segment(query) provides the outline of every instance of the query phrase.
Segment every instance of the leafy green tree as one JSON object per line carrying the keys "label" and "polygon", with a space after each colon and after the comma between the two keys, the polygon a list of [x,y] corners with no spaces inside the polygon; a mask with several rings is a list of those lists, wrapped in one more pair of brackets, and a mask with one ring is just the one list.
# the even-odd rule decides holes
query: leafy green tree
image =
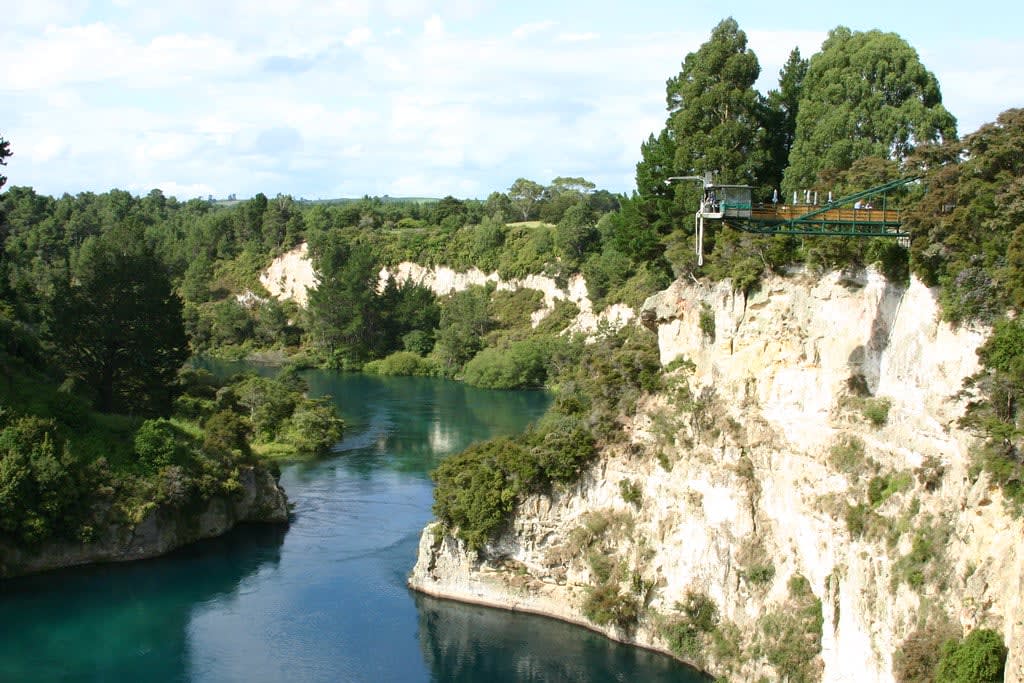
{"label": "leafy green tree", "polygon": [[310,292],[307,312],[309,321],[306,328],[314,345],[326,353],[329,361],[340,367],[357,366],[372,356],[373,349],[381,330],[381,316],[377,305],[376,288],[379,268],[371,249],[367,245],[352,243],[341,235],[332,231],[323,241],[311,245],[314,264],[320,278],[319,286]]}
{"label": "leafy green tree", "polygon": [[848,169],[857,159],[869,156],[886,157],[901,161],[917,146],[923,143],[955,139],[956,119],[943,107],[938,81],[921,63],[915,50],[896,34],[877,31],[857,32],[841,26],[830,32],[820,51],[810,59],[799,102],[796,130],[783,185],[786,192],[815,186],[819,172],[831,169]]}
{"label": "leafy green tree", "polygon": [[435,345],[434,352],[449,377],[455,375],[467,361],[483,348],[483,338],[494,326],[488,310],[489,291],[482,287],[472,287],[466,290],[454,293],[442,303],[439,326],[435,336]]}
{"label": "leafy green tree", "polygon": [[686,55],[680,74],[669,79],[667,83],[668,128],[675,143],[674,175],[701,175],[708,171],[716,171],[720,182],[759,185],[769,160],[764,123],[764,107],[760,96],[753,86],[761,70],[756,55],[747,48],[747,38],[734,19],[728,17],[714,28],[709,39],[697,51]]}
{"label": "leafy green tree", "polygon": [[917,151],[911,161],[924,174],[928,192],[918,199],[907,214],[906,226],[912,234],[911,255],[914,271],[927,285],[942,285],[943,316],[952,321],[972,320],[991,321],[1011,305],[1019,308],[1024,306],[1024,131],[1024,109],[1010,109],[1000,114],[996,122],[987,124],[960,142],[951,142],[941,146],[925,146]]}
{"label": "leafy green tree", "polygon": [[587,203],[581,201],[568,209],[558,224],[555,231],[555,245],[567,266],[573,270],[577,269],[588,253],[598,246],[600,236],[595,226],[594,216]]}
{"label": "leafy green tree", "polygon": [[802,58],[799,48],[793,48],[787,61],[779,73],[779,87],[769,91],[767,98],[768,121],[767,130],[772,159],[770,172],[766,174],[764,181],[770,183],[773,188],[779,188],[795,138],[798,110],[809,63],[807,59]]}
{"label": "leafy green tree", "polygon": [[552,223],[558,223],[569,208],[582,202],[588,202],[588,198],[595,188],[595,184],[581,177],[555,177],[544,191],[543,203],[540,214],[542,220]]}
{"label": "leafy green tree", "polygon": [[527,220],[534,214],[535,208],[538,203],[543,197],[545,188],[538,183],[524,178],[518,178],[509,189],[507,194],[512,205],[522,217],[523,222]]}
{"label": "leafy green tree", "polygon": [[120,224],[100,236],[87,239],[75,258],[70,279],[57,282],[49,306],[47,328],[53,354],[67,375],[94,389],[97,409],[105,412],[158,413],[169,409],[174,378],[188,354],[187,343],[182,322],[182,306],[162,265],[144,241],[140,225],[129,222]]}
{"label": "leafy green tree", "polygon": [[[0,166],[6,166],[6,158],[12,156],[9,146],[9,142],[0,135]],[[0,174],[0,190],[5,185],[7,178],[5,175]]]}

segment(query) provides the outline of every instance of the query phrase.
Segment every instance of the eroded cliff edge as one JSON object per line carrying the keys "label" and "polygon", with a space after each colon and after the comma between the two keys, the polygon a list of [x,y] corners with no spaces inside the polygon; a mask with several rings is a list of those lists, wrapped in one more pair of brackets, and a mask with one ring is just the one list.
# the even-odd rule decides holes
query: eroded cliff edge
{"label": "eroded cliff edge", "polygon": [[[671,388],[645,400],[637,414],[626,418],[627,441],[608,446],[574,486],[524,500],[507,532],[477,554],[434,525],[425,529],[410,586],[434,595],[547,614],[591,626],[623,641],[675,652],[699,667],[732,680],[779,679],[796,642],[813,655],[803,673],[824,681],[893,681],[894,655],[912,633],[942,623],[964,630],[982,625],[999,631],[1009,649],[1005,681],[1023,680],[1022,523],[1007,510],[999,490],[969,471],[974,438],[957,426],[966,399],[958,397],[965,378],[980,370],[975,352],[985,333],[941,323],[934,293],[918,282],[899,287],[870,272],[773,278],[749,297],[733,292],[727,282],[712,287],[681,281],[645,302],[642,318],[656,333]],[[591,620],[596,591],[633,598],[640,607],[637,619]],[[694,602],[709,599],[719,614],[713,632],[692,628]]]}
{"label": "eroded cliff edge", "polygon": [[239,488],[234,494],[217,495],[204,502],[201,508],[164,506],[149,508],[136,523],[126,522],[108,524],[97,532],[97,537],[87,543],[51,541],[31,551],[0,545],[0,578],[92,563],[129,561],[159,556],[191,542],[224,534],[240,523],[250,522],[285,524],[290,519],[286,494],[266,467],[247,466],[239,468],[238,480]]}

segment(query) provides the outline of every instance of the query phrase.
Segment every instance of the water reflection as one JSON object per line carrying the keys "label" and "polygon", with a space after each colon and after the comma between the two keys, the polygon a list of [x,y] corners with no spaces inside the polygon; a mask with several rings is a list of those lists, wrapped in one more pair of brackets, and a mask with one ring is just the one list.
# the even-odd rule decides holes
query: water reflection
{"label": "water reflection", "polygon": [[511,683],[550,681],[592,683],[635,680],[636,671],[643,671],[643,681],[670,681],[678,683],[707,683],[698,673],[686,670],[669,658],[659,654],[610,642],[601,636],[555,620],[416,595],[415,600],[419,615],[419,639],[424,658],[431,672],[433,681]]}
{"label": "water reflection", "polygon": [[187,658],[187,627],[196,607],[242,591],[253,577],[271,575],[276,571],[287,527],[280,525],[249,525],[223,537],[194,544],[165,557],[146,561],[69,569],[0,582],[0,681],[55,681],[86,680],[107,681],[166,680],[164,672],[183,672]]}
{"label": "water reflection", "polygon": [[410,593],[404,581],[416,558],[419,533],[431,515],[432,484],[427,473],[446,456],[488,436],[517,434],[544,411],[548,398],[540,392],[491,392],[424,378],[378,378],[312,371],[306,374],[314,395],[332,394],[349,427],[336,455],[283,467],[282,482],[296,508],[291,527],[249,527],[153,561],[66,571],[0,583],[0,681],[137,681],[157,682],[398,681],[696,681],[692,674],[667,658],[616,644],[583,629],[537,617],[435,600]]}

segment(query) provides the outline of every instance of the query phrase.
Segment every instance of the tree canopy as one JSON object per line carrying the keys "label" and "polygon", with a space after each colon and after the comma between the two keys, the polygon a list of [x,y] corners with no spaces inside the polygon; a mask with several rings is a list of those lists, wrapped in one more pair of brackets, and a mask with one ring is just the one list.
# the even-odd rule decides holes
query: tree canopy
{"label": "tree canopy", "polygon": [[919,144],[954,139],[956,135],[956,119],[943,107],[939,85],[935,76],[922,65],[916,51],[897,34],[878,31],[856,32],[841,26],[831,31],[820,52],[811,57],[803,83],[794,139],[783,186],[787,192],[814,186],[821,171],[848,169],[858,159],[871,156],[903,160]]}
{"label": "tree canopy", "polygon": [[728,18],[719,23],[712,31],[711,36],[697,51],[686,56],[680,73],[667,81],[668,127],[675,143],[674,170],[677,175],[701,175],[707,171],[716,171],[721,182],[758,185],[768,161],[763,107],[760,96],[753,86],[760,73],[760,67],[756,55],[747,48],[747,38],[734,19]]}
{"label": "tree canopy", "polygon": [[[0,166],[6,166],[6,158],[12,156],[12,154],[9,148],[9,142],[5,140],[1,135],[0,137]],[[7,178],[5,175],[0,174],[0,190],[6,184]]]}
{"label": "tree canopy", "polygon": [[169,409],[174,378],[188,355],[187,341],[182,322],[180,301],[173,291],[164,267],[143,240],[140,226],[126,222],[101,235],[88,238],[79,250],[68,280],[55,282],[47,320],[48,334],[58,361],[68,375],[96,391],[96,407],[102,411],[158,413]]}

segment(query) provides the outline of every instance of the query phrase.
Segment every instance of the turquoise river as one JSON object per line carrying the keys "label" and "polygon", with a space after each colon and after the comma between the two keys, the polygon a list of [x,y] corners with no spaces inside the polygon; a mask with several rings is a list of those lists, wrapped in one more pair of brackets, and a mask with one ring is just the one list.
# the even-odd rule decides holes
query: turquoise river
{"label": "turquoise river", "polygon": [[703,679],[668,657],[615,643],[585,629],[549,619],[428,598],[410,591],[404,582],[415,560],[420,531],[431,517],[432,484],[428,474],[443,458],[482,438],[519,433],[545,410],[548,399],[544,393],[483,391],[436,379],[382,378],[311,371],[307,375],[313,395],[332,394],[349,428],[332,457],[284,467],[281,480],[295,509],[291,526],[244,526],[221,538],[199,543],[162,558],[125,564],[84,567],[0,582],[0,681],[178,682],[427,681],[673,681],[695,683]]}

